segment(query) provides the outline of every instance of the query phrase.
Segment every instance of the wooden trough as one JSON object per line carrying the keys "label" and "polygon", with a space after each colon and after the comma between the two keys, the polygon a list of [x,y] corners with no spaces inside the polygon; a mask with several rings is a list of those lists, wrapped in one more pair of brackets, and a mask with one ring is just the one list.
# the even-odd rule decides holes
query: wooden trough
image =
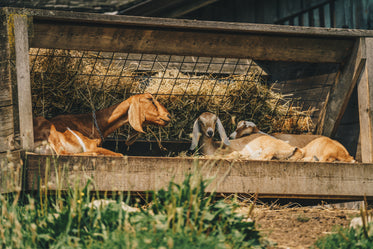
{"label": "wooden trough", "polygon": [[[16,178],[16,186],[20,186],[27,191],[35,190],[35,182],[39,175],[43,179],[47,175],[49,189],[57,188],[57,177],[64,177],[64,189],[76,179],[94,178],[97,191],[144,191],[165,186],[171,178],[179,179],[196,165],[203,168],[203,173],[207,176],[217,176],[211,188],[223,193],[256,193],[263,197],[290,198],[361,199],[365,196],[369,199],[373,199],[373,126],[372,120],[373,86],[373,31],[300,27],[254,24],[230,23],[107,15],[41,10],[2,8],[0,12],[0,91],[0,124],[1,192],[9,192],[15,190],[7,182],[6,172],[16,171],[17,167],[23,170],[26,179]],[[303,163],[271,161],[231,161],[221,160],[212,163],[201,159],[197,161],[191,158],[143,157],[127,157],[123,159],[114,158],[63,156],[56,158],[46,155],[38,155],[23,153],[33,147],[33,137],[29,58],[29,47],[36,48],[50,48],[118,52],[225,57],[230,58],[249,58],[257,61],[270,62],[331,63],[340,65],[340,69],[319,117],[317,133],[332,137],[336,132],[353,90],[357,85],[359,105],[361,163],[354,164],[326,163]],[[63,175],[55,174],[64,171]]]}

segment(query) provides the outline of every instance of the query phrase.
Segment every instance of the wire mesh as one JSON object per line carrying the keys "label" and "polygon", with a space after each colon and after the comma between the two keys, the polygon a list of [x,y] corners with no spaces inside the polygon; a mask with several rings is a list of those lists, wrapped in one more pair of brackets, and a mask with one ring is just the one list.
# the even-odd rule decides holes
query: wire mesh
{"label": "wire mesh", "polygon": [[[268,132],[282,131],[291,133],[312,132],[320,110],[336,77],[336,69],[334,65],[327,69],[322,65],[297,64],[285,66],[279,62],[271,65],[249,59],[184,56],[151,54],[115,53],[34,48],[30,50],[33,109],[34,115],[49,118],[60,114],[92,112],[116,104],[133,95],[146,92],[153,94],[172,114],[172,123],[166,127],[150,127],[154,131],[147,134],[146,139],[156,136],[162,140],[180,140],[189,141],[194,120],[204,111],[211,111],[218,114],[228,133],[232,131],[239,120],[250,120],[256,123],[261,130]],[[128,137],[131,127],[125,126],[113,135],[117,137]],[[284,72],[275,68],[288,68]],[[299,68],[292,72],[290,68]]]}

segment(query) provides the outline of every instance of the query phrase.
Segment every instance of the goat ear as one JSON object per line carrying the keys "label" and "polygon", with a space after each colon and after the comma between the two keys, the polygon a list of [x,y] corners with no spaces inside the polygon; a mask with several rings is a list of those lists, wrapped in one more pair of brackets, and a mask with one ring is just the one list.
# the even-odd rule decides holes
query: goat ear
{"label": "goat ear", "polygon": [[199,141],[200,135],[200,130],[198,122],[198,119],[196,119],[193,126],[192,138],[192,142],[190,147],[189,150],[194,150],[197,146]]}
{"label": "goat ear", "polygon": [[225,143],[223,144],[228,145],[230,144],[229,139],[226,134],[225,130],[219,118],[217,118],[217,129],[219,133],[221,140]]}
{"label": "goat ear", "polygon": [[142,113],[142,109],[138,99],[137,99],[131,103],[128,112],[128,117],[130,125],[137,131],[143,133],[145,133],[142,127],[143,124],[145,120],[144,114]]}

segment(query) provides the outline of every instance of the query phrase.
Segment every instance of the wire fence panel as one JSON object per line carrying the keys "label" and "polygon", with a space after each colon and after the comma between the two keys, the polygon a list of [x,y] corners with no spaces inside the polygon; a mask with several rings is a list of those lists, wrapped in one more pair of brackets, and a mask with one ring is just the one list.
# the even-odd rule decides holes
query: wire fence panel
{"label": "wire fence panel", "polygon": [[[165,55],[126,53],[116,53],[34,48],[30,50],[33,109],[34,115],[49,118],[60,114],[93,112],[115,104],[135,94],[150,92],[172,113],[172,123],[166,127],[150,127],[151,131],[145,138],[167,140],[189,141],[194,120],[204,111],[211,111],[218,114],[228,133],[232,131],[239,120],[250,120],[256,123],[261,130],[268,132],[285,132],[294,133],[313,132],[320,112],[325,102],[327,95],[337,76],[338,67],[334,65],[297,63],[293,64],[278,62],[256,62],[250,59]],[[115,133],[115,137],[126,138],[130,131],[130,127],[126,126]]]}

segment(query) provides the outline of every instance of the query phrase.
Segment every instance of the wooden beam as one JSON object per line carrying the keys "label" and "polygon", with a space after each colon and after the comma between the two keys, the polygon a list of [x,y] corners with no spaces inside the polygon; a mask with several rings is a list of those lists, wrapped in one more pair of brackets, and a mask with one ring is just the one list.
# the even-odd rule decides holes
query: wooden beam
{"label": "wooden beam", "polygon": [[326,28],[299,26],[293,26],[266,24],[229,22],[206,21],[181,19],[163,18],[136,16],[106,15],[89,13],[66,11],[38,10],[33,10],[8,8],[10,12],[26,14],[33,17],[34,23],[43,21],[52,22],[57,22],[81,24],[89,24],[99,26],[105,25],[126,26],[133,26],[160,29],[171,29],[196,30],[211,31],[220,33],[225,32],[251,33],[273,35],[288,35],[314,37],[331,37],[345,39],[345,38],[368,37],[373,37],[373,30],[346,29],[338,28]]}
{"label": "wooden beam", "polygon": [[5,107],[0,107],[0,153],[8,151],[13,150],[15,149],[14,138],[14,133],[13,106],[7,106]]}
{"label": "wooden beam", "polygon": [[17,81],[18,103],[20,131],[21,148],[27,150],[33,149],[34,145],[33,127],[32,112],[31,88],[29,58],[29,50],[28,27],[27,16],[14,15],[14,32],[15,44],[16,66]]}
{"label": "wooden beam", "polygon": [[176,30],[172,29],[150,29],[142,27],[116,26],[96,26],[84,24],[79,24],[38,22],[34,24],[34,31],[31,46],[39,48],[51,48],[104,51],[162,54],[204,56],[221,57],[248,58],[259,60],[289,61],[310,62],[343,62],[352,48],[354,41],[349,39],[286,36],[277,36],[250,34]]}
{"label": "wooden beam", "polygon": [[10,151],[15,149],[14,138],[14,121],[13,98],[12,83],[11,64],[11,60],[9,42],[9,35],[10,23],[8,20],[9,17],[4,9],[0,9],[0,153],[3,152]]}
{"label": "wooden beam", "polygon": [[[177,182],[181,182],[186,173],[191,172],[196,167],[200,169],[204,177],[215,177],[208,189],[210,191],[215,190],[219,193],[257,193],[260,197],[279,196],[283,198],[338,198],[345,199],[352,198],[363,199],[365,195],[369,199],[373,199],[373,164],[323,163],[294,162],[278,161],[248,161],[242,160],[238,161],[220,160],[216,161],[204,159],[159,157],[128,157],[122,158],[100,157],[65,156],[55,157],[28,154],[26,162],[27,166],[27,177],[25,190],[30,191],[37,190],[37,182],[39,177],[44,185],[47,178],[49,190],[67,189],[77,183],[84,187],[88,179],[93,179],[95,191],[130,191],[139,192],[159,189],[167,186],[172,179]],[[61,187],[56,182],[63,183]]]}
{"label": "wooden beam", "polygon": [[337,76],[335,84],[330,92],[319,120],[317,127],[317,133],[320,134],[331,137],[335,135],[337,131],[338,126],[341,120],[344,113],[353,90],[359,78],[366,60],[365,49],[365,42],[364,38],[356,40],[354,47],[350,56],[343,66],[338,77]]}
{"label": "wooden beam", "polygon": [[366,62],[363,68],[362,74],[358,84],[358,95],[359,111],[360,133],[360,143],[362,162],[373,162],[373,110],[373,38],[365,38]]}

